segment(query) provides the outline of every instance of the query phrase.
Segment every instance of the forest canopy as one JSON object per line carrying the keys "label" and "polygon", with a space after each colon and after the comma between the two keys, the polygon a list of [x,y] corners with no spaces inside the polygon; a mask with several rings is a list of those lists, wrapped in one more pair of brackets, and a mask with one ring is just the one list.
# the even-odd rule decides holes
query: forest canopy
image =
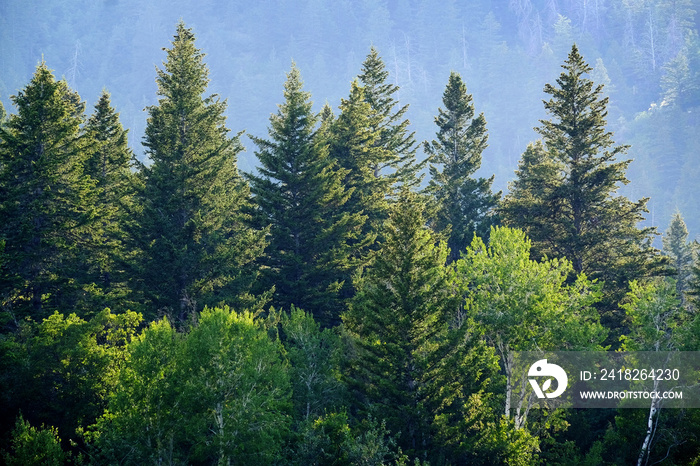
{"label": "forest canopy", "polygon": [[[530,409],[527,399],[513,405],[513,351],[697,350],[700,339],[700,262],[683,216],[676,212],[663,235],[644,222],[650,196],[629,197],[630,152],[641,150],[618,141],[620,122],[611,122],[611,81],[589,62],[573,39],[570,21],[559,14],[555,28],[564,51],[559,67],[545,79],[536,141],[521,144],[517,169],[505,195],[495,187],[496,173],[484,174],[491,139],[489,113],[472,94],[470,80],[454,69],[442,76],[443,95],[429,106],[433,118],[430,141],[418,139],[403,98],[415,90],[392,81],[391,64],[379,47],[370,46],[339,104],[316,109],[303,77],[319,75],[291,61],[264,131],[247,137],[226,118],[235,95],[218,95],[211,90],[212,63],[196,30],[180,20],[155,72],[156,88],[142,135],[126,130],[113,97],[120,89],[102,90],[91,109],[67,79],[58,79],[44,60],[0,114],[0,453],[7,464],[602,464],[689,464],[700,459],[700,421],[695,410],[641,409],[596,410]],[[693,34],[652,59],[663,79],[665,104],[644,118],[694,111]],[[256,169],[238,167],[246,143],[253,148]],[[532,19],[544,13],[517,9],[514,1],[510,9]],[[143,157],[128,139],[142,137]]]}

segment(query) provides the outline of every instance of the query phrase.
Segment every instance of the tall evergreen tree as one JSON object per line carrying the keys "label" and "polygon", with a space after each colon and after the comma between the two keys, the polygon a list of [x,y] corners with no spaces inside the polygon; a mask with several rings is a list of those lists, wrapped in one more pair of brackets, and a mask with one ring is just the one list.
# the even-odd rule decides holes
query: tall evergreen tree
{"label": "tall evergreen tree", "polygon": [[365,89],[357,81],[353,81],[349,97],[341,100],[340,113],[331,126],[330,131],[330,154],[346,172],[343,182],[346,188],[352,193],[344,209],[351,214],[362,213],[368,217],[362,231],[363,238],[373,241],[388,215],[388,198],[391,194],[393,181],[390,177],[381,173],[383,168],[389,165],[393,158],[391,152],[379,143],[381,136],[380,126],[383,116],[373,111],[365,96]]}
{"label": "tall evergreen tree", "polygon": [[153,309],[173,313],[177,320],[204,304],[235,300],[249,288],[252,274],[243,271],[264,249],[264,232],[254,230],[245,225],[242,209],[248,202],[249,188],[237,171],[237,155],[242,149],[238,136],[229,137],[224,115],[226,104],[215,95],[203,96],[208,83],[208,71],[203,61],[204,55],[196,47],[194,34],[180,21],[163,69],[157,71],[159,104],[148,108],[149,116],[144,142],[151,164],[140,169],[144,187],[137,200],[142,206],[140,240],[143,250],[141,281],[147,301]]}
{"label": "tall evergreen tree", "polygon": [[356,242],[365,217],[358,212],[352,213],[343,210],[352,192],[345,189],[342,181],[348,170],[339,168],[329,156],[324,127],[316,134],[317,117],[313,112],[309,93],[304,91],[299,71],[294,64],[287,77],[284,94],[285,102],[279,106],[279,111],[270,117],[269,139],[252,138],[259,148],[256,154],[260,162],[260,176],[248,174],[256,208],[253,220],[259,228],[270,225],[270,242],[260,262],[263,266],[263,285],[276,287],[274,303],[287,309],[294,305],[310,312],[326,326],[338,323],[342,303],[338,296],[343,280],[353,263],[353,250],[363,245]]}
{"label": "tall evergreen tree", "polygon": [[355,281],[357,291],[343,320],[349,331],[356,336],[360,356],[354,367],[352,385],[358,388],[368,407],[387,420],[387,427],[394,432],[401,431],[401,446],[414,452],[425,449],[429,441],[429,417],[426,412],[427,383],[430,368],[437,364],[435,342],[437,337],[443,335],[451,312],[456,306],[455,296],[450,297],[449,275],[445,265],[447,250],[445,243],[436,244],[436,238],[426,229],[417,195],[402,190],[400,199],[394,207],[383,234],[385,239],[373,261]]}
{"label": "tall evergreen tree", "polygon": [[676,293],[683,306],[686,302],[685,294],[689,289],[689,285],[692,275],[692,270],[696,260],[697,254],[697,243],[688,243],[688,230],[680,212],[675,212],[672,218],[671,222],[662,239],[663,248],[663,252],[670,260],[676,284]]}
{"label": "tall evergreen tree", "polygon": [[365,100],[378,117],[375,129],[379,131],[379,136],[375,143],[378,147],[384,148],[390,156],[385,166],[378,166],[380,172],[394,170],[383,175],[390,175],[398,183],[413,186],[420,182],[419,172],[423,167],[424,163],[416,163],[417,144],[414,137],[415,133],[408,130],[410,121],[404,117],[409,108],[408,104],[396,108],[399,103],[393,96],[399,91],[399,86],[387,82],[389,75],[384,63],[376,48],[372,46],[362,66],[362,71],[358,78],[365,90],[364,95]]}
{"label": "tall evergreen tree", "polygon": [[127,133],[123,128],[119,120],[119,115],[111,105],[109,94],[104,90],[85,126],[85,133],[88,140],[87,157],[85,171],[96,181],[98,190],[97,206],[101,231],[98,249],[90,252],[91,272],[107,293],[108,301],[104,305],[114,306],[114,299],[124,299],[128,291],[126,284],[125,266],[132,258],[127,251],[126,236],[131,220],[135,182],[131,169],[133,154],[128,146]]}
{"label": "tall evergreen tree", "polygon": [[481,166],[482,154],[487,146],[487,134],[485,118],[482,114],[475,118],[474,105],[459,74],[452,72],[443,96],[443,103],[446,109],[439,108],[435,121],[438,127],[437,140],[424,144],[425,150],[431,159],[430,171],[431,177],[429,188],[437,203],[436,228],[441,232],[451,227],[448,245],[450,249],[449,262],[455,261],[471,242],[475,232],[480,236],[487,238],[490,226],[493,222],[492,211],[501,195],[490,192],[494,177],[486,178],[472,176]]}
{"label": "tall evergreen tree", "polygon": [[[440,448],[432,436],[439,423],[442,434],[448,433],[456,417],[469,418],[470,414],[462,410],[470,397],[493,372],[494,364],[493,353],[482,347],[482,351],[470,352],[468,324],[455,325],[455,311],[461,298],[451,287],[453,272],[446,266],[447,248],[427,227],[422,214],[425,206],[420,197],[404,188],[400,193],[382,233],[383,241],[372,261],[355,280],[356,293],[342,319],[356,342],[356,358],[352,361],[349,376],[350,387],[368,411],[378,418],[385,418],[390,432],[400,432],[399,446],[411,455],[425,457],[431,452],[437,453]],[[459,425],[465,428],[473,428],[474,435],[478,437],[479,426],[469,426],[470,421],[483,416],[480,407],[473,407],[470,420]]]}
{"label": "tall evergreen tree", "polygon": [[608,99],[602,95],[602,85],[595,86],[585,75],[591,71],[574,45],[563,67],[564,71],[556,81],[557,87],[547,84],[543,90],[552,97],[545,103],[545,108],[552,117],[536,129],[542,136],[543,143],[529,147],[520,164],[517,177],[500,210],[505,223],[524,229],[533,242],[532,257],[565,257],[571,261],[576,274],[584,273],[590,278],[604,281],[604,297],[599,307],[607,325],[620,330],[623,315],[616,305],[624,297],[629,281],[658,272],[661,262],[657,252],[649,244],[655,228],[636,228],[646,210],[646,198],[635,202],[615,193],[620,185],[628,183],[624,173],[631,160],[617,160],[629,147],[614,144],[612,133],[605,130]]}
{"label": "tall evergreen tree", "polygon": [[83,291],[80,250],[89,246],[84,243],[94,225],[95,201],[96,191],[94,181],[84,173],[85,145],[80,128],[84,120],[84,104],[76,93],[69,89],[65,81],[57,81],[45,64],[41,62],[28,85],[12,98],[18,113],[11,116],[5,128],[0,128],[0,188],[2,195],[0,202],[0,238],[5,240],[5,267],[8,273],[3,275],[2,294],[3,305],[17,318],[28,315],[37,318],[46,317],[52,310],[73,308]]}

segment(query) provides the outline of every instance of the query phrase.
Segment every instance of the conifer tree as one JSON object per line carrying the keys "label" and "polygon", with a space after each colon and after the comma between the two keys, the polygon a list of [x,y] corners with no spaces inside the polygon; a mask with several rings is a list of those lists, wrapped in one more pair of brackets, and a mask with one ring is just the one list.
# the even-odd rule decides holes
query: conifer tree
{"label": "conifer tree", "polygon": [[[342,319],[356,342],[356,359],[352,360],[349,378],[350,386],[369,412],[379,419],[385,418],[391,433],[400,433],[399,445],[410,455],[425,456],[435,447],[431,433],[435,416],[442,414],[441,423],[454,415],[452,403],[469,397],[470,388],[479,387],[481,375],[486,379],[493,368],[493,354],[486,350],[478,356],[468,355],[460,345],[464,342],[467,325],[461,326],[461,331],[450,330],[460,298],[451,288],[452,271],[446,267],[447,247],[427,227],[423,216],[424,204],[420,197],[404,188],[400,193],[382,233],[383,241],[369,265],[355,279],[356,293]],[[456,384],[456,373],[466,376]]]}
{"label": "conifer tree", "polygon": [[455,261],[471,242],[475,232],[480,236],[487,238],[490,226],[493,222],[492,211],[501,195],[490,192],[494,177],[488,179],[472,176],[481,166],[482,154],[487,146],[487,136],[486,123],[482,113],[476,118],[471,95],[467,94],[467,89],[459,74],[452,72],[443,96],[443,103],[446,109],[439,108],[435,122],[438,127],[437,140],[424,144],[425,150],[431,159],[430,171],[431,177],[429,188],[437,203],[436,226],[439,232],[451,227],[448,245],[450,249],[449,262]]}
{"label": "conifer tree", "polygon": [[417,163],[415,157],[418,146],[415,141],[414,132],[408,132],[409,120],[404,118],[408,108],[408,104],[396,108],[399,103],[393,96],[399,91],[399,86],[387,82],[389,75],[384,63],[376,48],[372,46],[362,66],[362,72],[358,77],[365,91],[364,96],[365,100],[370,106],[372,111],[379,117],[376,121],[377,126],[373,129],[379,130],[379,134],[375,144],[387,151],[390,157],[384,166],[378,166],[380,172],[392,169],[392,173],[383,173],[392,177],[397,183],[415,186],[420,182],[419,172],[423,167],[424,163]]}
{"label": "conifer tree", "polygon": [[590,278],[604,281],[604,297],[599,307],[607,326],[620,330],[622,315],[616,304],[625,296],[629,281],[659,272],[661,262],[656,250],[649,245],[655,229],[635,227],[646,211],[646,198],[634,202],[616,193],[621,184],[629,183],[624,174],[631,160],[616,160],[627,152],[628,146],[614,145],[612,133],[605,129],[608,99],[602,95],[602,85],[597,86],[584,75],[591,71],[574,44],[555,86],[547,84],[543,90],[552,97],[545,103],[545,108],[552,117],[536,129],[542,136],[543,143],[529,147],[520,164],[517,178],[503,204],[501,211],[504,223],[524,229],[533,242],[532,257],[565,257],[571,261],[576,274],[584,273]]}
{"label": "conifer tree", "polygon": [[383,116],[373,111],[365,96],[365,89],[357,81],[353,81],[349,98],[341,100],[340,113],[331,126],[330,154],[346,172],[343,182],[347,190],[351,191],[351,195],[344,209],[351,214],[362,213],[368,217],[362,231],[363,238],[373,242],[388,212],[388,198],[391,193],[393,180],[381,173],[382,168],[392,162],[392,153],[379,143],[381,136],[380,127]]}
{"label": "conifer tree", "polygon": [[276,288],[274,303],[287,309],[293,305],[313,313],[318,320],[327,326],[337,323],[342,306],[338,293],[353,263],[353,251],[363,244],[357,242],[359,231],[366,218],[358,212],[352,213],[342,210],[350,197],[350,191],[345,189],[341,181],[348,171],[340,168],[328,154],[326,124],[322,124],[318,134],[315,129],[319,118],[313,113],[309,93],[304,91],[299,71],[294,64],[287,77],[284,94],[285,102],[279,106],[279,111],[270,118],[269,139],[252,138],[259,148],[256,154],[260,162],[260,176],[248,174],[256,209],[252,219],[259,228],[270,226],[270,242],[260,262],[263,266],[263,286]]}
{"label": "conifer tree", "polygon": [[662,239],[663,247],[663,252],[670,260],[671,265],[676,283],[676,292],[683,305],[686,301],[685,293],[689,290],[689,285],[692,275],[692,270],[696,260],[697,250],[696,245],[687,241],[688,237],[688,230],[680,212],[675,212],[672,218],[671,222]]}
{"label": "conifer tree", "polygon": [[85,171],[96,181],[99,192],[97,202],[100,232],[99,245],[96,250],[90,252],[91,271],[109,297],[109,302],[102,304],[114,306],[114,299],[123,299],[128,292],[126,285],[125,267],[132,257],[127,251],[127,230],[130,228],[135,182],[131,169],[133,154],[128,146],[127,133],[123,128],[119,120],[119,115],[111,105],[109,93],[104,90],[85,126],[85,134],[88,139],[87,156]]}
{"label": "conifer tree", "polygon": [[152,309],[174,314],[175,319],[183,319],[189,311],[201,308],[204,304],[235,300],[248,290],[254,274],[245,270],[264,248],[263,232],[246,227],[242,208],[248,203],[249,189],[237,170],[237,155],[242,149],[238,136],[230,138],[223,113],[227,104],[215,95],[204,97],[208,81],[208,70],[203,61],[204,55],[195,45],[194,34],[180,21],[162,70],[158,70],[157,78],[159,103],[148,108],[149,116],[144,142],[151,164],[141,166],[140,174],[144,186],[136,201],[142,206],[139,239],[143,251],[141,267],[142,288]]}
{"label": "conifer tree", "polygon": [[57,81],[45,63],[41,63],[27,86],[12,98],[18,112],[11,116],[5,128],[0,128],[0,188],[2,195],[0,202],[0,236],[5,242],[5,267],[8,274],[3,274],[2,293],[3,304],[17,318],[28,315],[37,319],[47,316],[52,310],[73,308],[83,291],[81,249],[91,247],[84,242],[92,236],[96,189],[93,180],[84,173],[85,145],[80,128],[84,120],[84,104],[76,93],[69,89],[65,81]]}

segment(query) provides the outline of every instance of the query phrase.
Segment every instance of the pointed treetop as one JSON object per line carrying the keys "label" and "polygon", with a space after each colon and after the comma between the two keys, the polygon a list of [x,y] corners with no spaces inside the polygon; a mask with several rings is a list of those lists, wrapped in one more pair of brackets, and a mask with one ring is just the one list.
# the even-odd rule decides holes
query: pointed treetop
{"label": "pointed treetop", "polygon": [[[28,85],[11,98],[17,109],[18,122],[31,122],[38,115],[50,115],[51,119],[60,122],[59,126],[77,134],[75,124],[76,122],[83,123],[85,104],[77,93],[69,88],[65,80],[56,81],[52,70],[47,67],[46,63],[42,59]],[[31,131],[37,127],[30,124],[26,129]]]}
{"label": "pointed treetop", "polygon": [[177,26],[176,34],[173,38],[171,49],[164,49],[167,53],[167,59],[163,64],[165,70],[157,70],[158,94],[171,99],[176,99],[183,96],[201,96],[209,82],[208,75],[208,69],[204,63],[204,53],[199,49],[195,47],[195,37],[191,28],[186,28],[184,22],[180,21]]}

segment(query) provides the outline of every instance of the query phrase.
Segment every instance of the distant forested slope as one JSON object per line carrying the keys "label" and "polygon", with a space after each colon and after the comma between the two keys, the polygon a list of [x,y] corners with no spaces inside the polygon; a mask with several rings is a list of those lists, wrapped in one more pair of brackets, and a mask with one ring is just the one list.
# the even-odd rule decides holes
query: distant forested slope
{"label": "distant forested slope", "polygon": [[[496,175],[495,187],[505,189],[527,144],[538,137],[532,129],[544,115],[541,103],[543,85],[558,76],[560,64],[574,41],[594,68],[594,80],[605,85],[611,100],[609,122],[618,142],[633,145],[629,153],[635,160],[628,173],[632,183],[624,189],[631,198],[650,196],[648,221],[664,231],[676,207],[684,214],[693,238],[700,230],[698,172],[700,113],[700,43],[698,39],[700,0],[515,0],[489,1],[397,0],[370,2],[307,0],[265,0],[253,3],[216,1],[192,2],[177,0],[34,1],[30,3],[12,0],[0,4],[0,98],[8,112],[13,112],[8,98],[27,82],[41,57],[92,105],[106,87],[130,134],[130,143],[140,158],[146,115],[143,108],[156,102],[154,69],[163,59],[160,47],[170,39],[173,26],[180,18],[194,28],[211,70],[211,89],[228,99],[229,127],[263,138],[268,115],[275,111],[286,70],[293,59],[304,75],[317,111],[326,102],[336,109],[372,44],[380,51],[395,84],[400,85],[400,101],[410,104],[409,116],[418,141],[433,137],[433,118],[450,71],[460,72],[479,109],[485,114],[490,136],[481,172]],[[249,138],[242,139],[248,150],[241,158],[241,168],[248,171],[255,165]]]}

